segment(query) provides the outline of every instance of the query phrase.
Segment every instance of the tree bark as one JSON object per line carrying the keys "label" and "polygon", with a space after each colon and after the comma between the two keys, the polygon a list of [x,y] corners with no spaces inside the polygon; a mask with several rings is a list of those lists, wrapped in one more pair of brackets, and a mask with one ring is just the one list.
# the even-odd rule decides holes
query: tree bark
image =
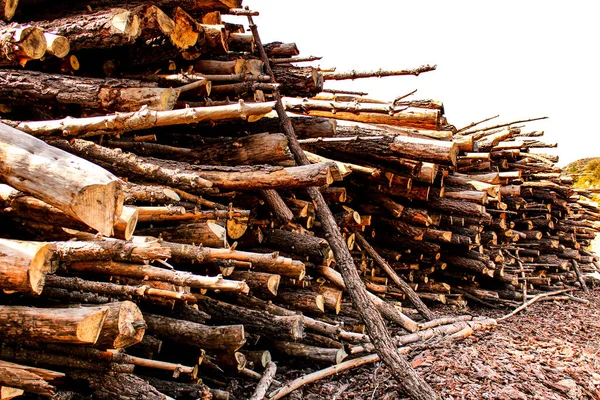
{"label": "tree bark", "polygon": [[141,279],[162,281],[182,286],[188,286],[196,288],[215,290],[239,292],[246,294],[249,292],[249,286],[243,282],[223,279],[221,276],[213,277],[206,277],[192,274],[187,272],[171,270],[145,265],[129,264],[111,261],[80,261],[71,263],[66,267],[71,271],[84,272],[118,276]]}
{"label": "tree bark", "polygon": [[[100,167],[63,151],[50,146],[36,138],[0,123],[0,161],[0,179],[17,189],[29,193],[108,236],[112,235],[114,222],[122,212],[123,197],[120,180]],[[36,164],[36,169],[30,166]]]}
{"label": "tree bark", "polygon": [[57,388],[52,385],[52,381],[60,379],[64,377],[64,373],[17,364],[6,361],[0,361],[0,386],[19,388],[28,392],[39,394],[46,396],[53,396]]}
{"label": "tree bark", "polygon": [[172,110],[179,95],[179,91],[171,88],[158,88],[156,84],[130,80],[108,78],[104,79],[80,77],[45,73],[34,71],[7,70],[0,70],[0,96],[13,104],[26,105],[43,101],[47,106],[74,105],[79,106],[85,110],[96,110],[106,112],[122,111],[121,112],[137,111],[144,107],[159,111]]}
{"label": "tree bark", "polygon": [[300,341],[304,336],[304,318],[300,315],[276,316],[264,311],[258,311],[234,305],[216,300],[203,296],[196,296],[198,307],[211,315],[211,320],[218,323],[241,324],[250,331],[272,339],[282,339],[292,341]]}
{"label": "tree bark", "polygon": [[56,342],[82,344],[94,344],[98,339],[104,323],[110,309],[103,306],[72,308],[52,309],[36,308],[16,306],[0,306],[0,335],[5,338],[16,339],[28,339],[43,342]]}
{"label": "tree bark", "polygon": [[98,340],[94,346],[110,349],[120,349],[125,348],[140,342],[144,335],[146,325],[142,314],[136,304],[130,301],[108,303],[107,306],[109,310],[108,314],[103,324]]}
{"label": "tree bark", "polygon": [[149,331],[154,333],[160,337],[167,338],[183,344],[187,344],[199,347],[206,350],[222,351],[232,353],[242,347],[246,340],[243,325],[217,326],[208,326],[200,324],[157,315],[144,313],[144,318],[147,323]]}
{"label": "tree bark", "polygon": [[258,103],[246,104],[242,102],[238,104],[222,106],[190,108],[177,110],[163,111],[142,110],[138,112],[120,113],[115,115],[81,118],[69,118],[58,120],[30,122],[21,122],[14,127],[35,136],[50,136],[54,135],[71,137],[84,136],[115,135],[136,130],[150,129],[156,127],[206,122],[214,122],[231,119],[242,119],[251,122],[256,121],[273,109],[273,103]]}
{"label": "tree bark", "polygon": [[133,42],[141,33],[139,17],[133,12],[120,8],[99,11],[89,14],[83,14],[46,21],[36,21],[33,25],[55,34],[63,36],[69,40],[71,51],[75,51],[83,49],[90,49],[105,48],[125,45]]}

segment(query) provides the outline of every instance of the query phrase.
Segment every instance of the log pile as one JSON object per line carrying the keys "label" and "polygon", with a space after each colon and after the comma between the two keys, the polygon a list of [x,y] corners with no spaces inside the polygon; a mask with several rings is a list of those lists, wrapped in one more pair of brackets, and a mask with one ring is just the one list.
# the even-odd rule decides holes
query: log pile
{"label": "log pile", "polygon": [[[227,377],[247,377],[260,380],[252,398],[280,398],[296,386],[278,383],[272,358],[283,364],[289,359],[345,368],[383,359],[396,347],[408,354],[410,345],[434,338],[454,340],[495,325],[495,321],[470,318],[434,319],[428,304],[444,303],[462,308],[470,301],[493,306],[518,306],[547,291],[586,289],[599,259],[586,249],[600,227],[598,206],[570,187],[572,180],[555,166],[557,158],[534,150],[556,146],[540,139],[544,132],[528,132],[520,121],[481,128],[484,121],[459,129],[449,124],[439,101],[398,99],[388,103],[357,93],[325,90],[325,81],[388,76],[417,75],[436,69],[430,66],[404,70],[336,72],[305,66],[320,57],[301,57],[295,44],[274,42],[262,47],[250,12],[237,0],[133,1],[117,7],[114,1],[94,0],[86,7],[62,1],[50,11],[32,15],[32,8],[50,4],[44,0],[5,1],[0,32],[2,39],[0,79],[0,236],[0,343],[2,399],[25,392],[48,396],[80,392],[104,398],[143,394],[147,399],[228,398]],[[411,380],[409,365],[404,390],[414,398],[430,398],[427,386]],[[385,335],[367,313],[386,319],[396,334],[387,345]],[[247,16],[251,30],[223,19]]]}

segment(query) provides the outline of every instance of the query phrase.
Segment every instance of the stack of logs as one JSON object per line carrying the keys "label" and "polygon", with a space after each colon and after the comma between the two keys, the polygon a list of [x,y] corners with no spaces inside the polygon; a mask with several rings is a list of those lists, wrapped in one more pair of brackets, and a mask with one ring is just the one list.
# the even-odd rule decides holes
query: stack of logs
{"label": "stack of logs", "polygon": [[[496,322],[465,317],[433,321],[426,304],[443,303],[463,307],[470,300],[492,306],[518,305],[541,292],[585,287],[591,273],[598,272],[597,257],[585,249],[600,227],[598,207],[569,186],[573,181],[554,166],[557,158],[531,149],[556,146],[538,139],[544,132],[530,132],[515,123],[479,128],[483,121],[458,130],[447,122],[440,101],[399,98],[390,103],[369,98],[365,93],[324,90],[324,81],[426,73],[436,68],[428,66],[408,70],[339,72],[303,66],[319,57],[300,57],[296,45],[276,42],[264,46],[277,83],[268,75],[253,36],[240,24],[221,21],[221,15],[258,15],[242,9],[240,0],[133,0],[117,8],[113,0],[91,0],[85,5],[43,0],[0,1],[1,22],[0,81],[0,185],[0,304],[0,399],[28,392],[52,397],[59,387],[62,398],[91,394],[102,399],[144,393],[146,399],[228,398],[226,376],[258,377],[273,355],[281,361],[291,357],[328,365],[374,350],[358,313],[350,303],[330,245],[305,188],[318,186],[333,212],[372,300],[383,316],[398,329],[398,346],[444,334],[457,338]],[[311,165],[296,165],[272,102],[277,89]]]}

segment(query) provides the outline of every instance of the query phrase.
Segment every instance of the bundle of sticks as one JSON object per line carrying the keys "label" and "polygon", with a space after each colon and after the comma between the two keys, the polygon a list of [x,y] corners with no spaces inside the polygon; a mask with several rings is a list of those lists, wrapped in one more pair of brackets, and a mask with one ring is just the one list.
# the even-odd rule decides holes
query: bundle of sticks
{"label": "bundle of sticks", "polygon": [[[572,180],[555,167],[556,157],[531,150],[556,145],[540,141],[543,132],[527,132],[520,121],[481,128],[483,121],[458,130],[447,122],[441,102],[400,97],[391,102],[376,100],[363,93],[327,90],[326,81],[419,74],[436,69],[430,65],[412,69],[340,72],[305,66],[321,57],[301,57],[295,43],[261,44],[252,17],[259,14],[242,8],[241,0],[130,1],[123,5],[110,0],[93,0],[85,7],[64,1],[37,13],[47,0],[0,1],[1,26],[0,73],[0,236],[0,368],[0,399],[12,398],[24,392],[70,399],[87,393],[103,399],[143,393],[147,399],[228,398],[227,385],[231,376],[261,379],[252,398],[281,398],[298,384],[277,382],[272,358],[282,363],[297,359],[337,368],[311,378],[383,358],[390,366],[370,314],[380,315],[395,328],[391,344],[408,354],[410,345],[431,339],[457,340],[497,322],[468,316],[435,319],[427,304],[445,303],[463,308],[469,300],[493,306],[522,304],[544,291],[585,289],[597,270],[597,257],[585,249],[598,230],[598,205],[581,199],[592,194],[571,189]],[[414,398],[430,395],[427,386],[408,380],[403,389]],[[249,19],[251,32],[242,24],[222,21],[222,17]]]}

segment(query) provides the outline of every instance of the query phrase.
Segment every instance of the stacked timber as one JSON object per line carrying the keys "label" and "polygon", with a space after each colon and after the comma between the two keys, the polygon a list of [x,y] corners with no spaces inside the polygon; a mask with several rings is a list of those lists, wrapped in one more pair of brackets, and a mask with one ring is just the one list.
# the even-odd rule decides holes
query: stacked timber
{"label": "stacked timber", "polygon": [[[3,399],[25,391],[46,396],[82,391],[76,382],[87,381],[88,393],[100,398],[144,395],[146,399],[227,398],[229,377],[261,379],[253,398],[263,398],[275,371],[271,361],[301,360],[327,366],[379,350],[366,311],[384,317],[394,328],[393,345],[402,346],[444,335],[456,340],[496,322],[465,317],[434,320],[427,304],[443,303],[464,307],[469,300],[493,306],[520,304],[545,291],[570,291],[586,285],[597,270],[597,257],[585,249],[600,227],[598,206],[570,187],[572,180],[555,167],[556,158],[534,150],[555,145],[541,141],[542,132],[526,132],[520,121],[481,128],[483,121],[458,130],[447,121],[441,101],[400,98],[390,102],[369,98],[367,93],[326,90],[326,81],[419,74],[436,69],[430,66],[399,70],[337,72],[306,65],[320,57],[302,57],[294,43],[261,44],[251,17],[258,14],[242,8],[239,0],[88,1],[84,7],[64,1],[41,13],[31,13],[37,6],[48,9],[46,0],[0,1],[4,7],[0,56],[0,237],[0,367],[9,372],[0,377]],[[356,267],[356,281],[345,268],[348,262]],[[268,396],[275,399],[287,390],[285,385]],[[248,18],[252,32],[245,29],[240,17]],[[368,310],[359,304],[363,289]],[[327,217],[330,209],[334,231]]]}

